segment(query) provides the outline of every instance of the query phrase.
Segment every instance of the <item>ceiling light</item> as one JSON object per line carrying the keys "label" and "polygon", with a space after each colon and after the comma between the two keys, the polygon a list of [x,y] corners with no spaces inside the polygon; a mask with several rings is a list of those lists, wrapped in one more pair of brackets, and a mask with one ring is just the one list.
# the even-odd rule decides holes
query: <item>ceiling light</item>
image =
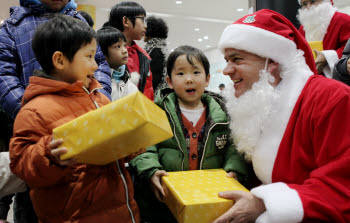
{"label": "ceiling light", "polygon": [[179,5],[183,3],[182,2],[181,0],[177,0],[176,3],[177,4]]}
{"label": "ceiling light", "polygon": [[198,42],[202,42],[203,40],[204,39],[200,38],[199,37]]}
{"label": "ceiling light", "polygon": [[200,29],[198,28],[196,28],[193,30],[198,32]]}
{"label": "ceiling light", "polygon": [[244,10],[243,8],[238,8],[237,11],[240,12]]}
{"label": "ceiling light", "polygon": [[1,19],[0,24],[3,24],[4,22],[4,20],[2,20]]}
{"label": "ceiling light", "polygon": [[204,36],[203,39],[208,40],[208,36]]}
{"label": "ceiling light", "polygon": [[208,48],[212,47],[210,45],[206,45],[207,49]]}

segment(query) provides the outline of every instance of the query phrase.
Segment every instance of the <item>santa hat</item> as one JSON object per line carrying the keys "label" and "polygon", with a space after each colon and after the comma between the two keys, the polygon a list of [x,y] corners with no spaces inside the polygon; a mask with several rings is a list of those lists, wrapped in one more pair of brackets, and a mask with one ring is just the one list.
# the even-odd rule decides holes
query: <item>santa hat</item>
{"label": "santa hat", "polygon": [[[333,0],[323,0],[326,1],[331,2],[332,5],[334,5],[334,4]],[[301,0],[298,0],[299,5],[301,5]]]}
{"label": "santa hat", "polygon": [[269,58],[283,66],[288,66],[298,54],[298,49],[304,51],[305,60],[312,72],[317,73],[315,64],[311,49],[306,40],[289,20],[280,14],[274,11],[266,9],[264,9],[243,17],[227,27],[222,34],[218,46],[223,53],[226,48],[233,48],[255,54],[262,57]]}

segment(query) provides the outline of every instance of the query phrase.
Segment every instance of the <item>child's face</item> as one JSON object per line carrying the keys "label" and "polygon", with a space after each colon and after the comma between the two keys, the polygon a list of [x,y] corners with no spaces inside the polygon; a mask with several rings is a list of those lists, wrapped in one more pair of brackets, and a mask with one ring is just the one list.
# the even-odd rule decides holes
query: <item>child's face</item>
{"label": "child's face", "polygon": [[210,75],[206,76],[204,67],[197,59],[193,58],[194,65],[191,65],[188,61],[185,55],[180,55],[176,60],[173,68],[171,74],[171,79],[167,77],[168,84],[175,92],[178,97],[180,105],[189,109],[197,107],[201,101],[201,97],[204,93],[205,87],[207,87],[209,83]]}
{"label": "child's face", "polygon": [[75,54],[72,61],[69,61],[64,55],[63,58],[64,62],[63,68],[59,70],[55,76],[61,80],[69,83],[73,83],[77,81],[82,81],[85,87],[88,88],[94,75],[94,72],[97,70],[98,66],[95,60],[95,56],[97,47],[96,41],[94,38],[91,42],[81,47]]}
{"label": "child's face", "polygon": [[109,64],[111,68],[116,69],[125,64],[127,64],[128,60],[128,54],[126,42],[125,42],[122,40],[119,41],[108,47],[108,57],[106,57],[107,61]]}
{"label": "child's face", "polygon": [[124,30],[127,32],[128,32],[126,36],[132,37],[131,38],[131,40],[141,40],[145,35],[146,30],[145,17],[144,15],[139,15],[135,17],[135,23],[134,27],[132,23],[128,18],[128,28]]}
{"label": "child's face", "polygon": [[68,0],[40,0],[41,4],[42,3],[48,8],[54,11],[59,11],[70,1]]}

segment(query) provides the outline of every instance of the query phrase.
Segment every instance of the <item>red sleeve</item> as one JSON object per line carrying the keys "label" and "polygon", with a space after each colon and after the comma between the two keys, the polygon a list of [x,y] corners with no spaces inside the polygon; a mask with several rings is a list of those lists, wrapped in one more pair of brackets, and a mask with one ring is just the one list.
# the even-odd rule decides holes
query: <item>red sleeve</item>
{"label": "red sleeve", "polygon": [[305,37],[305,32],[302,25],[301,25],[298,30],[299,30],[299,31],[302,35],[303,36]]}
{"label": "red sleeve", "polygon": [[70,172],[70,168],[58,166],[52,162],[51,154],[47,147],[47,145],[51,142],[52,136],[41,118],[34,110],[22,109],[17,116],[14,125],[14,134],[10,144],[10,157],[11,161],[10,166],[12,172],[22,179],[31,187],[44,187],[56,184],[61,180]]}
{"label": "red sleeve", "polygon": [[[316,157],[316,168],[311,171],[308,178],[301,185],[289,184],[288,186],[296,190],[302,201],[304,212],[304,220],[309,219],[317,219],[317,222],[336,222],[341,223],[350,222],[350,173],[349,169],[350,159],[350,92],[347,88],[344,94],[338,98],[330,96],[333,94],[331,92],[328,96],[328,105],[322,108],[316,105],[314,115],[308,118],[311,124],[312,140],[314,150],[308,155]],[[338,90],[344,92],[344,87]]]}
{"label": "red sleeve", "polygon": [[144,93],[149,99],[153,101],[154,99],[154,93],[152,81],[152,74],[150,70],[150,75],[147,77],[145,86]]}

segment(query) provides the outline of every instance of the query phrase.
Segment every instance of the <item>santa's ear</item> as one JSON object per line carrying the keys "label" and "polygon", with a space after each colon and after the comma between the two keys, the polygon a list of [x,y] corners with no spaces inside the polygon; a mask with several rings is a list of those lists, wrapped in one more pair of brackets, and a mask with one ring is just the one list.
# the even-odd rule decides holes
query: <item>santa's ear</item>
{"label": "santa's ear", "polygon": [[277,86],[280,81],[281,81],[280,72],[280,68],[279,63],[275,62],[271,60],[272,61],[269,61],[267,69],[270,74],[271,72],[271,74],[274,78],[274,79],[273,83],[270,83],[274,86]]}

